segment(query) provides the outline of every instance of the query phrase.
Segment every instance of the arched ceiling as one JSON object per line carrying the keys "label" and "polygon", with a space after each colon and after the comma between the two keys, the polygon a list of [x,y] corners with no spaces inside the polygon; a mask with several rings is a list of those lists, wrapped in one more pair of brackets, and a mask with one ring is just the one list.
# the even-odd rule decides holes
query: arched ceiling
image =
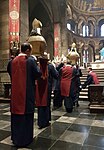
{"label": "arched ceiling", "polygon": [[29,22],[31,27],[32,22],[34,19],[35,18],[39,19],[42,23],[44,25],[42,26],[47,26],[47,24],[49,24],[51,22],[52,18],[52,12],[50,8],[48,8],[48,6],[44,4],[41,0],[37,0],[33,1],[34,0],[29,0]]}
{"label": "arched ceiling", "polygon": [[32,21],[35,17],[40,20],[43,24],[43,26],[47,26],[47,22],[49,24],[53,22],[60,22],[61,18],[64,13],[63,14],[63,10],[65,10],[65,1],[67,0],[28,0],[29,4],[29,22],[31,23]]}

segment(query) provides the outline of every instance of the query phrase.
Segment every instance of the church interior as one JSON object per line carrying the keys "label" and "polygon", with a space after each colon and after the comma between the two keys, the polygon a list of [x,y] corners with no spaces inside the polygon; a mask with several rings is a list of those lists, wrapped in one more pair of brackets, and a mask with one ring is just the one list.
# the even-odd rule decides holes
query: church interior
{"label": "church interior", "polygon": [[[33,27],[33,21],[35,18],[42,22],[42,29],[41,33],[45,40],[47,45],[46,51],[49,55],[51,60],[57,61],[64,56],[68,56],[71,50],[73,42],[75,43],[75,47],[79,57],[78,61],[78,65],[80,66],[83,75],[80,79],[82,85],[86,79],[87,75],[87,68],[91,66],[98,76],[100,83],[98,86],[91,86],[91,92],[88,87],[84,89],[80,92],[79,99],[79,107],[74,107],[72,114],[65,111],[64,104],[61,108],[53,109],[53,94],[52,92],[51,110],[52,110],[51,114],[52,118],[50,126],[43,129],[38,129],[37,122],[37,109],[35,109],[34,116],[34,139],[32,143],[28,146],[22,149],[27,150],[94,150],[104,150],[104,59],[102,55],[101,56],[101,51],[104,47],[104,0],[1,0],[0,10],[0,150],[12,149],[13,150],[20,149],[16,147],[12,144],[11,140],[10,109],[10,105],[11,83],[10,78],[7,72],[7,66],[8,62],[13,55],[18,55],[20,48],[21,43],[28,41]],[[89,107],[89,100],[90,99],[91,104]]]}

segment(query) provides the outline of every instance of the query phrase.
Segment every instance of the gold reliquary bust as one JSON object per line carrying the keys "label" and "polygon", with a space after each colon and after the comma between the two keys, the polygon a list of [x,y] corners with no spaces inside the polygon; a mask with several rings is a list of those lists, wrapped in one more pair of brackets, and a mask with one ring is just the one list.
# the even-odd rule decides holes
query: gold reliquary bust
{"label": "gold reliquary bust", "polygon": [[77,52],[76,48],[76,44],[74,43],[72,43],[72,46],[70,51],[67,56],[67,57],[70,61],[72,65],[75,65],[79,59],[79,54]]}
{"label": "gold reliquary bust", "polygon": [[44,53],[46,50],[47,45],[45,40],[43,36],[41,34],[42,27],[42,23],[38,20],[35,18],[32,23],[32,30],[28,39],[28,42],[32,45],[33,49],[32,55],[34,55],[38,57],[40,56],[44,56]]}

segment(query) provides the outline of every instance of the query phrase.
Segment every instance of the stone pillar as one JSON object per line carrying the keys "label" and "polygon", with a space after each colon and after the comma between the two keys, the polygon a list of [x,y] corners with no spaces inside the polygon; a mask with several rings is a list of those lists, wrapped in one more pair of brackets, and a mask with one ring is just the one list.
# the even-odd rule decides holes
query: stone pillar
{"label": "stone pillar", "polygon": [[65,19],[67,19],[66,15],[66,11],[64,15],[63,13],[62,19],[61,28],[61,55],[64,54],[66,56],[68,53],[68,34],[67,31],[68,33],[67,24],[67,20]]}
{"label": "stone pillar", "polygon": [[54,22],[54,53],[55,51],[54,55],[57,56],[55,55],[62,56],[63,53],[65,56],[68,54],[68,35],[67,31],[68,33],[67,26],[67,22],[66,18],[67,20],[66,13],[66,8],[65,10],[66,6],[62,5],[61,12],[60,19],[58,23],[56,22]]}
{"label": "stone pillar", "polygon": [[[8,4],[9,6],[8,0],[1,0],[0,3],[0,59],[6,59],[8,58],[9,51],[8,53],[9,45],[8,37],[9,38],[8,32],[9,34],[8,25],[8,14],[9,10],[8,7],[9,9]],[[0,61],[1,63],[1,60]],[[1,67],[1,64],[0,65]]]}
{"label": "stone pillar", "polygon": [[99,31],[99,27],[100,26],[96,25],[96,29],[95,33],[96,31],[96,36],[99,36],[100,35]]}
{"label": "stone pillar", "polygon": [[60,56],[61,50],[61,41],[60,30],[61,28],[59,23],[55,23],[54,26],[54,57]]}
{"label": "stone pillar", "polygon": [[75,28],[75,33],[78,34],[78,23],[76,23]]}

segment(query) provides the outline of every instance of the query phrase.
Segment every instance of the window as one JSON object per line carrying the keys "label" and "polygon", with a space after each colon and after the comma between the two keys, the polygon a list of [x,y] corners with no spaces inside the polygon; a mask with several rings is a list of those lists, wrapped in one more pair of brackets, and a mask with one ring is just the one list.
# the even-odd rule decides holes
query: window
{"label": "window", "polygon": [[89,36],[89,30],[88,26],[85,26],[84,24],[83,29],[83,34],[84,38],[85,36]]}
{"label": "window", "polygon": [[104,36],[104,23],[101,27],[101,36]]}
{"label": "window", "polygon": [[71,30],[71,24],[67,23],[67,29],[70,30]]}
{"label": "window", "polygon": [[84,38],[86,35],[86,29],[85,28],[86,26],[84,24],[83,29],[83,34]]}

